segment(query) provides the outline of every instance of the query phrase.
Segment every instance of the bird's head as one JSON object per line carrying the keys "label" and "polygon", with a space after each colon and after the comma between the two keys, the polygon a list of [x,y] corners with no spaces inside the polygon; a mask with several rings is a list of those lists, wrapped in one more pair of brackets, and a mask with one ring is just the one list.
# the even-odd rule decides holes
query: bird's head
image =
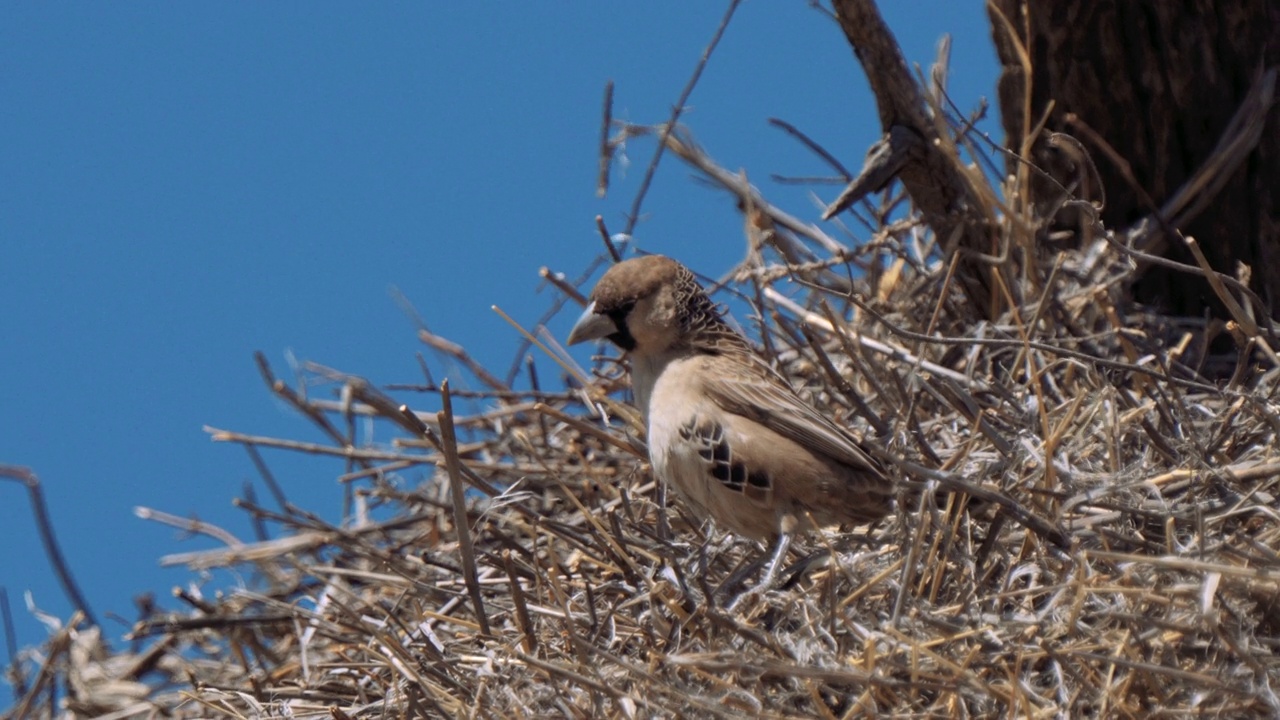
{"label": "bird's head", "polygon": [[690,271],[679,263],[664,256],[652,255],[627,260],[615,265],[606,272],[592,291],[589,304],[570,332],[567,341],[570,345],[587,341],[606,339],[628,352],[660,353],[685,337],[697,315],[707,312],[715,313],[713,306]]}

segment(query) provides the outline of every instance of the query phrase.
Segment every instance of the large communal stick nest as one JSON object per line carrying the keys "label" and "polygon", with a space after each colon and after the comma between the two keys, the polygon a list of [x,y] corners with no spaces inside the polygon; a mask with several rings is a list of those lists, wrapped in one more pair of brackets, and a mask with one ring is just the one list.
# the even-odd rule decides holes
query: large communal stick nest
{"label": "large communal stick nest", "polygon": [[[451,391],[446,382],[378,387],[358,376],[309,364],[297,388],[284,383],[259,359],[269,387],[330,439],[320,444],[211,430],[214,440],[246,446],[272,487],[262,448],[331,456],[351,502],[344,524],[332,525],[278,496],[275,510],[248,498],[240,506],[276,537],[163,558],[196,570],[236,568],[246,583],[211,595],[189,586],[137,624],[132,648],[110,650],[95,629],[72,623],[10,669],[20,695],[11,716],[380,718],[387,717],[897,717],[1274,715],[1280,712],[1280,567],[1278,367],[1270,324],[1220,326],[1161,317],[1128,303],[1124,291],[1144,261],[1119,233],[1090,221],[1089,208],[1062,202],[1086,220],[1085,242],[1056,252],[1039,244],[1049,219],[1035,215],[1016,178],[994,187],[976,165],[961,161],[990,153],[938,93],[929,105],[949,172],[963,179],[998,248],[964,261],[986,265],[990,304],[975,309],[956,256],[895,184],[871,202],[849,204],[860,230],[818,225],[776,207],[741,174],[722,169],[682,127],[610,124],[607,145],[653,137],[705,179],[733,194],[743,214],[747,249],[706,273],[755,344],[809,400],[880,447],[902,489],[897,514],[873,527],[830,529],[799,544],[789,582],[726,609],[719,586],[761,549],[693,518],[657,486],[646,462],[643,425],[626,402],[625,364],[609,354],[580,369],[540,327],[521,346],[511,374],[483,369],[459,346],[421,329],[423,343],[468,371],[480,390]],[[1233,366],[1211,368],[1206,349],[1215,332],[1234,332],[1240,346]],[[561,306],[580,304],[585,285],[543,268]],[[454,412],[463,397],[476,414]]]}

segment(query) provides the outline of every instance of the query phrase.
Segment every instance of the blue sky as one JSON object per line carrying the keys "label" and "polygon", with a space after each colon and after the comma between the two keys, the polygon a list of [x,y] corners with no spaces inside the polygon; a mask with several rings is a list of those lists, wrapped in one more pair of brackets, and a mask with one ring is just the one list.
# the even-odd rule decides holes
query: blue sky
{"label": "blue sky", "polygon": [[[126,631],[134,594],[152,590],[166,603],[169,588],[194,576],[157,565],[160,555],[212,546],[132,515],[136,505],[202,518],[250,540],[249,523],[229,503],[256,474],[242,448],[211,443],[202,426],[308,440],[318,440],[310,425],[271,397],[257,375],[251,353],[262,349],[281,376],[291,377],[288,357],[316,361],[382,384],[421,381],[414,353],[424,350],[390,290],[403,292],[437,333],[463,344],[486,366],[506,370],[519,343],[515,332],[488,309],[496,303],[528,326],[550,305],[550,291],[538,292],[541,265],[575,275],[601,251],[594,216],[619,230],[654,146],[632,142],[606,199],[595,197],[601,96],[606,79],[615,80],[615,116],[641,123],[664,121],[724,11],[724,2],[641,3],[56,3],[5,3],[0,13],[0,334],[0,463],[30,466],[39,474],[68,563],[112,638]],[[800,127],[855,169],[880,130],[865,78],[837,26],[805,3],[751,0],[742,4],[693,95],[683,122],[722,165],[743,169],[771,200],[806,218],[817,219],[809,190],[776,185],[768,176],[827,174],[812,154],[765,122],[775,115]],[[713,275],[726,270],[743,253],[741,223],[728,196],[691,181],[689,170],[667,157],[646,202],[635,242]],[[951,94],[966,109],[994,96],[996,66],[981,2],[929,1],[881,4],[910,61],[928,66],[942,33],[954,34]],[[71,612],[41,549],[25,493],[13,482],[0,483],[0,578],[15,612],[20,646],[39,643],[46,633],[25,609],[23,593],[30,590],[39,608],[63,618]],[[339,463],[266,452],[265,457],[293,502],[336,521],[340,510]],[[566,314],[551,329],[561,336],[573,319]],[[438,377],[450,369],[428,354]]]}

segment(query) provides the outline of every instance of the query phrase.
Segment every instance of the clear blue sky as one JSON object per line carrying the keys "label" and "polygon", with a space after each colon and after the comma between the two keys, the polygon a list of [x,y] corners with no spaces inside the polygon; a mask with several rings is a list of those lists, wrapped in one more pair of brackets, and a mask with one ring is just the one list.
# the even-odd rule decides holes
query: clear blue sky
{"label": "clear blue sky", "polygon": [[[127,628],[105,616],[133,617],[132,596],[150,589],[168,605],[167,591],[191,574],[157,567],[160,555],[212,546],[132,515],[136,505],[202,518],[250,540],[249,523],[229,503],[256,474],[240,447],[211,443],[201,426],[312,440],[312,426],[272,398],[258,378],[251,353],[261,349],[286,378],[289,353],[386,384],[421,381],[414,354],[424,349],[388,291],[395,286],[416,305],[434,331],[463,344],[487,366],[506,370],[519,338],[489,307],[497,303],[528,325],[550,305],[549,292],[537,293],[541,265],[576,274],[600,251],[595,214],[619,230],[654,146],[634,143],[607,199],[594,196],[601,98],[606,79],[616,82],[615,115],[638,123],[664,121],[723,13],[724,2],[640,3],[4,3],[0,19],[0,463],[31,466],[40,476],[68,563],[112,638]],[[837,26],[804,2],[745,1],[698,85],[684,119],[707,149],[729,168],[743,168],[768,197],[806,218],[817,218],[806,189],[779,187],[768,174],[823,175],[828,169],[795,142],[765,124],[771,115],[790,120],[855,169],[880,130],[865,78]],[[742,252],[741,222],[727,196],[690,181],[690,170],[666,158],[635,237],[643,249],[670,254],[711,275],[723,272]],[[964,109],[994,95],[996,65],[981,1],[881,3],[910,60],[928,66],[943,32],[954,35],[952,94]],[[16,614],[19,645],[39,643],[46,633],[25,609],[24,591],[44,610],[63,618],[71,612],[41,549],[25,493],[14,483],[0,482],[0,578]],[[336,521],[341,465],[265,453],[292,501]],[[562,336],[572,318],[564,317],[551,329]]]}

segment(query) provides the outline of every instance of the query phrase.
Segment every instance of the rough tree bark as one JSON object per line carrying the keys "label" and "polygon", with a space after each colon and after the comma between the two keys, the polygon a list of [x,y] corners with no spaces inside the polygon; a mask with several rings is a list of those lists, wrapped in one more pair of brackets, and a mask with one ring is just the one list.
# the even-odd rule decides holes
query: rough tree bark
{"label": "rough tree bark", "polygon": [[[1077,181],[1088,174],[1033,131],[1047,112],[1046,131],[1067,133],[1081,142],[1094,163],[1106,197],[1102,220],[1118,232],[1155,217],[1158,207],[1172,226],[1197,239],[1214,270],[1237,277],[1243,264],[1251,269],[1250,287],[1262,297],[1273,319],[1280,310],[1280,104],[1274,103],[1276,68],[1280,67],[1280,3],[1276,0],[1075,0],[995,0],[989,5],[996,48],[1004,68],[998,91],[1008,148],[1018,152],[1027,136],[1035,137],[1029,157],[1079,196],[1100,201],[1100,191]],[[1175,270],[1148,265],[1133,290],[1135,298],[1176,315],[1225,314],[1206,281]],[[1143,243],[1149,252],[1190,265],[1197,264],[1183,241],[1159,230],[1157,221]],[[1062,194],[1052,183],[1031,177],[1033,190],[1047,211]],[[1233,118],[1252,113],[1252,130],[1232,124]],[[1026,49],[1029,76],[1014,38]]]}

